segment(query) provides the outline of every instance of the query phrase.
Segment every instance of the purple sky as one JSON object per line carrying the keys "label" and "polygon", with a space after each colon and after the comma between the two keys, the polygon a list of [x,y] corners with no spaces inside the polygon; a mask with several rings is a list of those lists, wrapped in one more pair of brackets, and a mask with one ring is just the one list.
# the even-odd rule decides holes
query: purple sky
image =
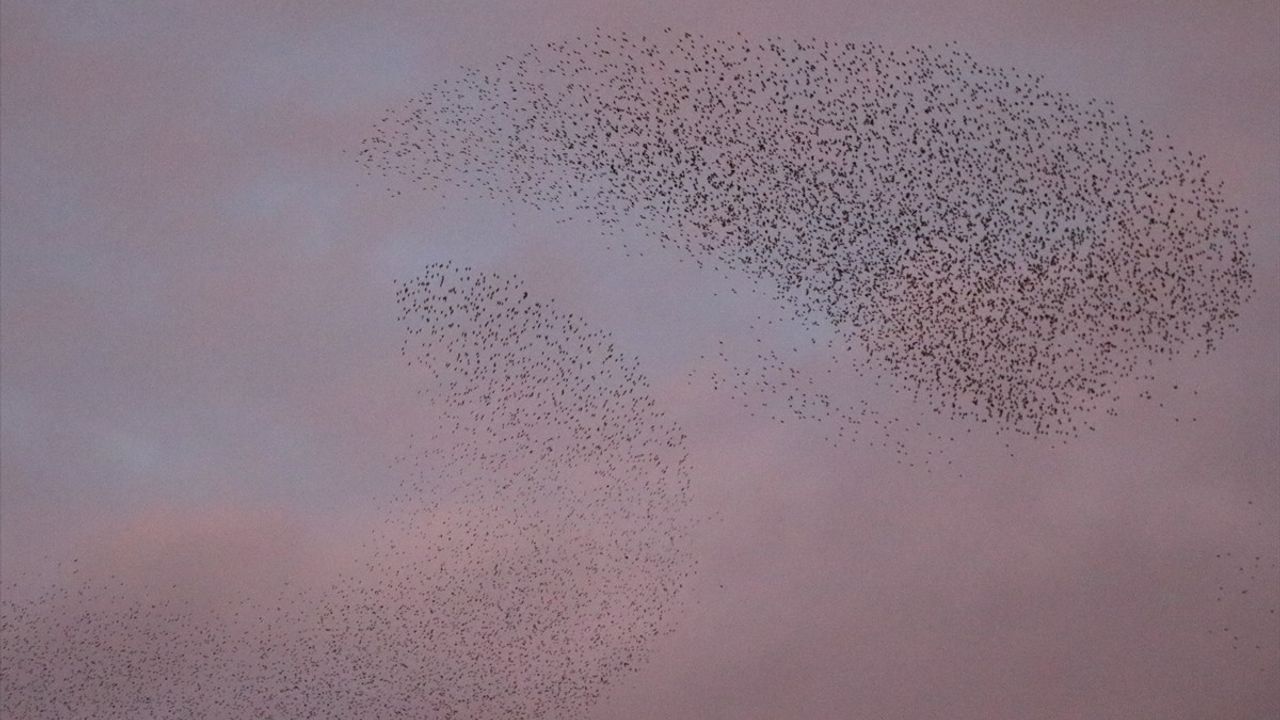
{"label": "purple sky", "polygon": [[[210,594],[266,590],[283,578],[321,580],[351,558],[377,518],[376,498],[400,479],[388,466],[422,418],[401,363],[392,282],[446,258],[522,277],[531,288],[605,329],[642,362],[657,397],[687,429],[698,504],[721,515],[697,539],[701,573],[678,632],[658,643],[653,661],[599,703],[597,718],[1254,718],[1280,715],[1280,625],[1213,599],[1224,569],[1213,554],[1234,549],[1280,556],[1280,72],[1280,10],[1274,2],[819,2],[553,2],[7,2],[0,34],[0,241],[0,408],[0,578],[27,593],[61,577],[57,562],[76,555],[137,580],[180,578]],[[412,194],[391,198],[348,155],[387,108],[470,65],[483,65],[528,45],[592,32],[596,26],[642,33],[662,28],[883,43],[887,46],[955,41],[982,62],[1044,74],[1046,86],[1108,101],[1199,154],[1252,224],[1256,295],[1218,354],[1160,365],[1158,387],[1179,384],[1198,392],[1168,395],[1165,408],[1135,398],[1096,420],[1097,432],[1068,444],[1007,440],[978,431],[949,449],[950,469],[918,472],[878,448],[824,446],[810,425],[779,426],[740,415],[729,400],[685,379],[711,336],[746,338],[759,301],[712,293],[729,285],[656,250],[624,261],[589,224]],[[1264,640],[1264,650],[1239,653],[1206,632],[1226,620]],[[882,412],[911,417],[927,410],[850,385],[847,398],[876,397]],[[1280,578],[1272,571],[1254,590],[1259,606],[1280,605]]]}

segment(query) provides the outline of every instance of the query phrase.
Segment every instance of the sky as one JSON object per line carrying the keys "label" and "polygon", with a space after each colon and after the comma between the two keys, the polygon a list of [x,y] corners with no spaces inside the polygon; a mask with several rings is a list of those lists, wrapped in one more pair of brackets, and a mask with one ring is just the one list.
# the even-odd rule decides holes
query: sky
{"label": "sky", "polygon": [[[445,259],[511,275],[612,334],[643,365],[653,395],[687,431],[696,503],[711,516],[693,539],[700,570],[673,633],[656,641],[650,663],[605,694],[591,718],[1256,718],[1280,715],[1280,624],[1214,598],[1229,569],[1214,557],[1228,550],[1280,557],[1280,19],[1275,2],[669,2],[83,2],[5,0],[0,17],[0,577],[13,598],[68,580],[70,558],[143,582],[181,581],[205,595],[268,592],[283,580],[320,583],[356,558],[398,476],[392,461],[426,413],[402,362],[393,283]],[[438,82],[532,45],[609,29],[654,33],[667,26],[695,32],[875,42],[891,47],[955,42],[984,63],[1043,74],[1046,86],[1104,100],[1198,154],[1251,224],[1255,294],[1216,354],[1162,364],[1159,383],[1197,389],[1148,402],[1127,400],[1078,440],[1010,442],[979,427],[946,449],[947,469],[906,467],[883,448],[822,443],[813,426],[755,419],[690,377],[712,337],[746,339],[765,301],[727,292],[733,280],[697,270],[658,249],[624,259],[593,226],[478,201],[384,192],[351,155],[384,112]],[[929,409],[851,381],[839,391],[901,417],[925,417]],[[1261,639],[1263,650],[1238,653],[1207,631],[1227,621]],[[1250,602],[1280,604],[1280,574],[1260,578]]]}

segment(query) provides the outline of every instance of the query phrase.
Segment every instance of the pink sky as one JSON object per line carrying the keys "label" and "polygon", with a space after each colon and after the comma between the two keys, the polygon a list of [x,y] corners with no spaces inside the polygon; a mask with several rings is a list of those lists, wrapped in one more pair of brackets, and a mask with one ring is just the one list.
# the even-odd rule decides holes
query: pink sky
{"label": "pink sky", "polygon": [[[1280,71],[1280,8],[1273,2],[746,2],[240,2],[236,3],[5,1],[0,32],[0,369],[0,579],[18,596],[60,576],[57,562],[80,555],[102,570],[161,583],[176,575],[213,593],[231,587],[267,592],[282,577],[323,580],[350,560],[379,517],[376,499],[400,480],[389,464],[427,413],[406,390],[391,281],[444,258],[521,276],[532,289],[612,333],[653,379],[655,395],[687,429],[699,507],[721,514],[696,541],[702,572],[678,632],[661,640],[652,662],[598,704],[597,718],[1254,718],[1280,715],[1280,623],[1213,600],[1223,570],[1213,555],[1228,549],[1280,556]],[[856,444],[833,449],[807,425],[779,426],[741,415],[729,401],[685,380],[712,336],[747,337],[754,301],[712,292],[728,285],[657,250],[623,261],[589,224],[410,194],[393,199],[365,179],[349,154],[379,114],[466,65],[482,65],[528,45],[592,32],[595,27],[645,32],[668,26],[704,33],[794,36],[900,45],[955,41],[981,61],[1044,74],[1047,87],[1107,100],[1199,154],[1252,224],[1256,295],[1217,355],[1164,365],[1160,382],[1198,389],[1169,397],[1165,409],[1135,399],[1097,422],[1098,432],[1068,444],[1005,440],[977,430],[947,450],[954,466],[929,472],[900,467],[894,454]],[[1226,620],[1265,640],[1265,649],[1242,655],[1206,632]],[[847,398],[875,397],[884,413],[914,417],[928,410],[849,386]],[[1280,605],[1280,575],[1259,581],[1256,603]]]}

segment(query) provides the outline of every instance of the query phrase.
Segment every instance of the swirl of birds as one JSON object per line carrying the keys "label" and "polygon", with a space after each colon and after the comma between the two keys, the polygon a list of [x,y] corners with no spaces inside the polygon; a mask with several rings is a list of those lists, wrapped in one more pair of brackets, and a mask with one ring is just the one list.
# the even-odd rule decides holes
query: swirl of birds
{"label": "swirl of birds", "polygon": [[[770,293],[803,326],[837,334],[826,346],[840,356],[859,345],[874,366],[947,418],[975,418],[1033,436],[1078,434],[1086,414],[1116,399],[1120,381],[1145,376],[1157,358],[1215,349],[1252,291],[1246,226],[1195,154],[1178,150],[1110,105],[1046,89],[1040,77],[983,65],[951,46],[894,50],[870,43],[705,38],[669,30],[655,37],[603,34],[540,46],[437,86],[386,114],[358,152],[370,174],[593,218],[613,237],[637,234]],[[133,587],[118,579],[63,584],[34,599],[0,598],[0,713],[7,717],[541,718],[580,715],[613,683],[642,666],[656,636],[670,631],[683,586],[693,571],[685,435],[657,407],[636,362],[581,319],[535,299],[516,281],[444,263],[396,287],[407,365],[424,370],[421,394],[437,412],[437,423],[394,462],[409,474],[389,503],[364,565],[324,587],[281,587],[270,598],[239,598],[213,608],[168,587]],[[867,410],[840,403],[773,350],[737,360],[715,382],[737,392],[786,392],[792,416],[857,424]],[[1257,552],[1218,590],[1243,610],[1263,564]],[[1246,638],[1224,623],[1233,649]]]}
{"label": "swirl of birds", "polygon": [[435,410],[436,425],[416,435],[391,467],[403,470],[400,487],[383,505],[383,521],[372,533],[361,565],[315,587],[282,586],[263,597],[239,597],[215,607],[173,585],[140,587],[115,577],[57,585],[39,597],[0,601],[0,716],[19,718],[366,718],[527,719],[581,716],[610,686],[642,668],[655,638],[672,631],[684,585],[695,570],[687,539],[694,524],[684,433],[659,410],[637,363],[581,319],[535,298],[513,280],[441,263],[399,286],[396,296],[405,330],[402,354],[424,381],[418,393]]}
{"label": "swirl of birds", "polygon": [[[950,44],[896,50],[869,43],[707,37],[668,30],[655,36],[604,33],[541,45],[437,85],[384,114],[357,153],[369,175],[407,181],[429,192],[450,189],[595,220],[608,236],[643,237],[689,256],[699,265],[737,274],[783,303],[798,321],[838,332],[837,351],[861,347],[868,365],[946,417],[980,419],[1027,435],[1072,437],[1088,427],[1086,414],[1103,407],[1112,415],[1123,381],[1144,377],[1158,358],[1214,350],[1253,291],[1247,226],[1204,167],[1204,157],[1180,150],[1106,103],[1045,88],[1042,77],[982,64]],[[761,373],[754,360],[743,358],[729,372]],[[792,408],[811,415],[823,398],[811,397]]]}

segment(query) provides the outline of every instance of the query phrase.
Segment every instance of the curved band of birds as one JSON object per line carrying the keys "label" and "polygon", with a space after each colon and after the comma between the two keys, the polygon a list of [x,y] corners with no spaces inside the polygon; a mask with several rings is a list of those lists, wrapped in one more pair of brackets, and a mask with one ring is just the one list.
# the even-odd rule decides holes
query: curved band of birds
{"label": "curved band of birds", "polygon": [[1118,382],[1148,370],[1155,358],[1213,350],[1252,293],[1252,267],[1244,223],[1196,154],[1179,150],[1106,102],[1075,99],[1031,75],[981,64],[953,46],[894,50],[872,43],[707,38],[668,31],[659,36],[600,34],[542,45],[440,84],[387,113],[360,148],[359,159],[372,174],[433,190],[454,188],[592,220],[611,234],[635,233],[688,255],[696,262],[741,273],[783,302],[804,322],[827,324],[937,411],[958,418],[984,418],[1023,433],[1074,435],[1082,429],[1081,416],[1115,402]]}

